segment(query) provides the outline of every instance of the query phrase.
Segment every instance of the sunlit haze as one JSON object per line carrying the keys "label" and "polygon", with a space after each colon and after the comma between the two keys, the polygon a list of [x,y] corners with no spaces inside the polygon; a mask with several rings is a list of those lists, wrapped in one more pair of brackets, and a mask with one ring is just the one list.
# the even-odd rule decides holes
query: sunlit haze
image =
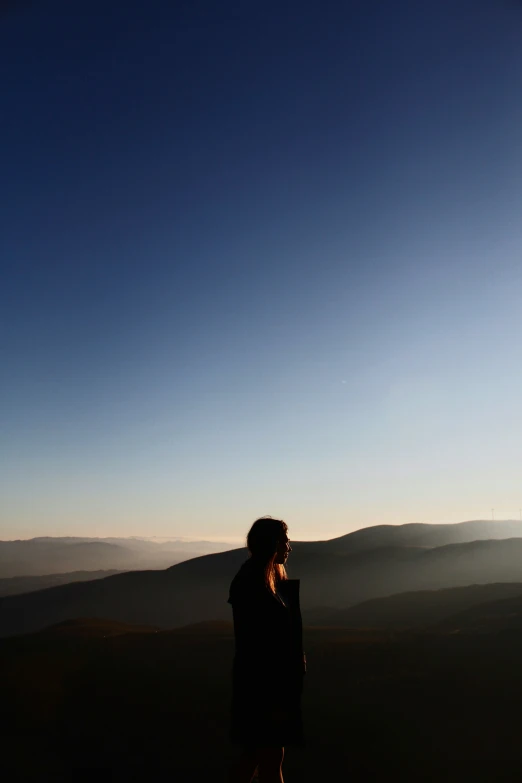
{"label": "sunlit haze", "polygon": [[1,419],[0,442],[0,539],[48,535],[181,537],[241,542],[252,520],[266,513],[286,519],[292,539],[326,539],[372,524],[519,518],[522,378],[521,343],[522,227],[522,20],[517,8],[485,0],[387,3],[327,3],[319,16],[317,3],[175,3],[159,0],[106,3],[49,0],[0,16],[3,177],[0,236]]}

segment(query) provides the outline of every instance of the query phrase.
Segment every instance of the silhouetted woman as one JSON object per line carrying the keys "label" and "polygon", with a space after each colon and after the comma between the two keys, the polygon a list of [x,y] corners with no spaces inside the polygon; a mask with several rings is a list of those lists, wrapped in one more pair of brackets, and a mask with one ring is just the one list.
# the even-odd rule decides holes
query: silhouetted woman
{"label": "silhouetted woman", "polygon": [[281,783],[284,748],[287,744],[302,745],[304,741],[301,714],[301,698],[303,679],[306,668],[302,645],[302,624],[299,600],[299,580],[287,579],[285,564],[291,550],[287,526],[283,521],[266,517],[257,520],[248,533],[247,544],[250,555],[232,581],[229,600],[233,610],[235,641],[235,654],[233,668],[233,681],[231,739],[241,746],[241,754],[230,776],[231,783],[250,783],[257,768],[260,783]]}

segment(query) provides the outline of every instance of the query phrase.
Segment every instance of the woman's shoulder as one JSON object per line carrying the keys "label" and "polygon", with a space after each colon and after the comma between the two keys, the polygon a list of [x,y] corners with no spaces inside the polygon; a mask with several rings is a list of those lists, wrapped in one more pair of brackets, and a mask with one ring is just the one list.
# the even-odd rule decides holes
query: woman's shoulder
{"label": "woman's shoulder", "polygon": [[257,595],[264,595],[267,591],[264,582],[263,573],[254,567],[253,562],[249,559],[242,565],[237,573],[234,577],[230,586],[229,597],[228,602],[231,603]]}

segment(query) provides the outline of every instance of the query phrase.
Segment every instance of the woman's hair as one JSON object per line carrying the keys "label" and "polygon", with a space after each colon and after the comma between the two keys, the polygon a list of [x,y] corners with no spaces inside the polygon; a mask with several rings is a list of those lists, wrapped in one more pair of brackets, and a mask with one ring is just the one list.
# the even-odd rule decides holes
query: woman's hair
{"label": "woman's hair", "polygon": [[263,567],[265,585],[271,592],[276,593],[277,582],[288,579],[284,565],[275,562],[278,546],[281,540],[287,533],[288,527],[284,521],[265,516],[256,520],[253,524],[247,536],[247,545],[251,558]]}

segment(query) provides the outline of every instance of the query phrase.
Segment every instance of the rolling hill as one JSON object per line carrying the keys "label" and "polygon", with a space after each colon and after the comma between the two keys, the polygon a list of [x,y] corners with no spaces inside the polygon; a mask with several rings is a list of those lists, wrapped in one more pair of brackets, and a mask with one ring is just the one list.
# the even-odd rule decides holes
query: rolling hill
{"label": "rolling hill", "polygon": [[75,571],[70,573],[58,574],[52,574],[40,576],[30,576],[12,577],[0,579],[0,597],[10,595],[16,595],[36,591],[77,581],[89,581],[106,577],[121,572],[117,570],[101,570],[96,571]]}
{"label": "rolling hill", "polygon": [[[289,576],[302,579],[301,592],[304,613],[321,605],[341,610],[370,599],[407,591],[428,590],[485,583],[522,582],[522,539],[477,540],[439,545],[434,547],[411,545],[412,538],[443,542],[456,536],[486,534],[488,523],[479,522],[460,525],[437,526],[437,531],[430,531],[428,526],[405,526],[408,530],[392,534],[407,542],[401,546],[389,544],[389,529],[367,532],[361,531],[327,542],[292,542],[293,551],[289,565]],[[70,584],[24,595],[3,597],[0,603],[0,635],[5,636],[34,630],[75,617],[102,617],[121,622],[170,628],[206,620],[229,620],[228,589],[232,578],[247,555],[243,548],[186,560],[166,570],[128,572],[89,582]],[[366,548],[359,546],[364,532]],[[499,533],[501,523],[496,523],[494,532]],[[380,547],[382,535],[387,545]],[[513,530],[511,522],[505,532]],[[350,546],[350,535],[356,543]]]}
{"label": "rolling hill", "polygon": [[[475,614],[480,617],[484,608],[503,603],[502,599],[511,599],[519,600],[522,609],[522,583],[493,583],[461,587],[400,593],[366,601],[340,611],[317,610],[311,613],[311,623],[320,626],[363,628],[373,628],[391,630],[416,629],[428,629],[433,626],[453,628],[459,623],[458,617],[464,618],[459,622],[465,626]],[[468,611],[473,608],[473,613]]]}

